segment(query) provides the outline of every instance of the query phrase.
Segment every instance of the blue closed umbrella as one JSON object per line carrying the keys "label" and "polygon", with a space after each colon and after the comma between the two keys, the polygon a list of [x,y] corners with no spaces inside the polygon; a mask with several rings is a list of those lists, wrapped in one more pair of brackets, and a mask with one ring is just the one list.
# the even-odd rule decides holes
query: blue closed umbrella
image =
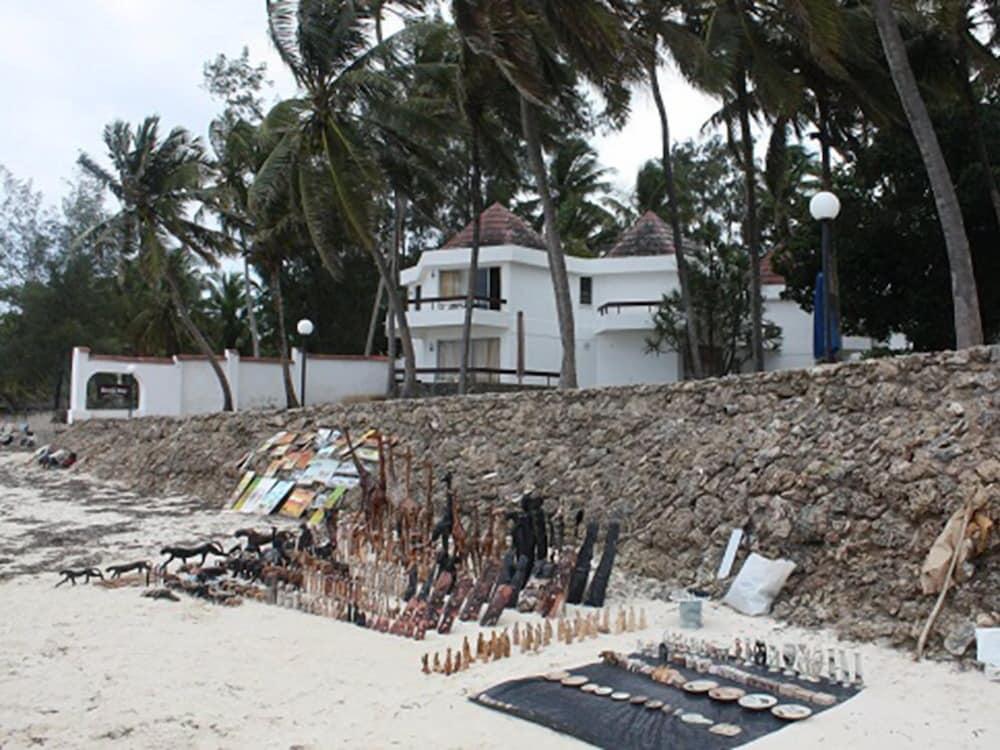
{"label": "blue closed umbrella", "polygon": [[[825,335],[827,328],[825,324],[825,314],[823,302],[825,286],[825,280],[822,272],[818,272],[816,279],[814,294],[813,341],[814,359],[820,361],[825,359]],[[831,351],[835,354],[839,352],[841,347],[841,339],[838,322],[835,317],[829,328],[831,337]]]}

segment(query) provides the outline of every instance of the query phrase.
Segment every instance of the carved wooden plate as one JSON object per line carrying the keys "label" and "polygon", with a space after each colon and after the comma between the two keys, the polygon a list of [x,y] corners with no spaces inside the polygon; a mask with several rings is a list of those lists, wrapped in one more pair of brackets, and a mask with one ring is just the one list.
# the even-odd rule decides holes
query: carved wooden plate
{"label": "carved wooden plate", "polygon": [[595,693],[600,687],[597,683],[586,683],[579,688],[586,693]]}
{"label": "carved wooden plate", "polygon": [[728,702],[736,701],[746,695],[746,691],[741,688],[725,686],[712,689],[708,693],[709,697],[717,701]]}
{"label": "carved wooden plate", "polygon": [[623,701],[627,700],[631,697],[630,693],[622,691],[613,692],[610,697],[616,701]]}
{"label": "carved wooden plate", "polygon": [[587,677],[580,675],[571,675],[561,680],[561,685],[569,687],[581,687],[589,681]]}
{"label": "carved wooden plate", "polygon": [[781,719],[791,721],[796,721],[804,719],[812,715],[812,709],[802,705],[796,704],[782,704],[771,709],[771,713]]}
{"label": "carved wooden plate", "polygon": [[712,690],[719,687],[717,682],[710,680],[694,680],[686,683],[682,686],[684,691],[692,693],[699,694],[707,693]]}
{"label": "carved wooden plate", "polygon": [[733,737],[739,735],[743,730],[737,725],[725,723],[719,723],[709,727],[709,732],[718,735],[728,737]]}
{"label": "carved wooden plate", "polygon": [[601,696],[610,696],[614,692],[612,688],[605,686],[601,686],[594,691],[596,695]]}
{"label": "carved wooden plate", "polygon": [[761,693],[747,694],[738,700],[739,705],[744,708],[757,711],[773,708],[778,702],[776,698],[770,695]]}
{"label": "carved wooden plate", "polygon": [[681,721],[685,723],[699,725],[710,725],[715,723],[713,720],[699,713],[691,712],[687,713],[683,713],[680,717]]}
{"label": "carved wooden plate", "polygon": [[649,697],[644,695],[633,695],[629,700],[632,705],[638,705],[646,703],[649,699]]}
{"label": "carved wooden plate", "polygon": [[554,671],[543,675],[545,680],[555,682],[559,682],[571,676],[569,672],[563,671]]}

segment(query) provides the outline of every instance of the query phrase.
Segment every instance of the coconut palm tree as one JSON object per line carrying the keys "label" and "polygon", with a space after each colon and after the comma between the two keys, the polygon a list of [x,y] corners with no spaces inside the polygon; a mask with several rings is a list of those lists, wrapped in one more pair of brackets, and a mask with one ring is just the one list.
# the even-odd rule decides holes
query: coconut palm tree
{"label": "coconut palm tree", "polygon": [[[267,0],[269,34],[277,52],[303,91],[299,97],[279,103],[265,118],[264,127],[276,136],[277,143],[259,172],[250,193],[250,205],[265,208],[282,197],[285,174],[294,173],[296,195],[313,243],[328,270],[336,274],[338,253],[343,251],[338,227],[344,227],[371,258],[385,284],[389,308],[396,322],[406,364],[403,395],[414,394],[416,385],[413,345],[405,308],[386,257],[376,243],[375,196],[381,194],[384,180],[378,169],[380,143],[413,144],[436,124],[412,109],[405,114],[406,130],[398,128],[403,117],[399,87],[386,71],[388,59],[397,53],[398,40],[414,30],[406,29],[373,46],[369,41],[377,17],[386,3],[373,4],[339,0]],[[403,9],[422,7],[418,0],[398,0],[391,4]]]}
{"label": "coconut palm tree", "polygon": [[956,344],[958,348],[980,345],[984,342],[976,285],[968,239],[956,192],[930,117],[916,81],[890,0],[873,0],[874,15],[888,66],[922,158],[931,186],[944,236],[951,274]]}
{"label": "coconut palm tree", "polygon": [[243,119],[231,121],[222,118],[213,121],[211,128],[211,141],[215,156],[214,165],[216,179],[210,190],[209,206],[215,214],[221,226],[239,248],[243,263],[243,288],[247,324],[249,328],[253,357],[260,357],[260,336],[255,307],[254,284],[250,274],[249,205],[249,188],[255,171],[260,165],[258,142],[258,127]]}
{"label": "coconut palm tree", "polygon": [[223,395],[223,411],[233,411],[233,401],[230,385],[207,339],[193,318],[168,260],[171,253],[190,254],[211,267],[218,266],[218,256],[232,250],[225,235],[188,218],[190,209],[200,197],[207,177],[208,165],[202,144],[182,128],[175,128],[162,140],[159,134],[159,118],[154,116],[145,119],[135,130],[122,120],[106,125],[103,137],[113,169],[107,170],[86,154],[79,156],[80,167],[94,177],[118,199],[121,210],[84,233],[117,238],[123,259],[135,258],[144,277],[151,283],[163,282],[169,292],[177,315],[215,372]]}
{"label": "coconut palm tree", "polygon": [[627,82],[636,76],[637,64],[630,41],[622,3],[598,0],[457,0],[451,5],[456,26],[466,44],[475,54],[488,58],[518,91],[522,131],[527,150],[528,163],[543,210],[546,245],[562,345],[560,388],[576,388],[575,329],[566,261],[558,226],[558,215],[545,164],[540,110],[574,98],[578,80],[590,81],[606,101],[608,118],[617,124],[624,116],[629,97]]}
{"label": "coconut palm tree", "polygon": [[684,243],[684,228],[680,218],[676,182],[674,178],[671,154],[671,141],[667,108],[663,98],[658,72],[661,63],[660,48],[665,43],[666,49],[679,64],[696,70],[703,65],[698,59],[705,52],[698,39],[673,18],[678,4],[657,0],[635,0],[635,17],[632,29],[647,76],[647,82],[653,95],[660,123],[661,135],[661,159],[667,195],[668,216],[673,234],[681,301],[684,312],[687,331],[687,344],[694,378],[701,379],[703,372],[701,357],[698,351],[698,323],[690,293]]}
{"label": "coconut palm tree", "polygon": [[208,318],[216,342],[221,350],[232,349],[240,350],[246,348],[248,330],[245,319],[246,315],[247,303],[245,296],[243,280],[240,274],[216,272],[207,277],[207,295],[204,300],[203,309]]}
{"label": "coconut palm tree", "polygon": [[[589,257],[613,244],[631,218],[630,211],[615,195],[615,189],[611,181],[612,170],[601,165],[596,150],[584,139],[574,134],[569,137],[554,139],[547,165],[553,197],[557,207],[557,222],[565,251],[570,255]],[[518,211],[533,217],[532,222],[536,229],[542,228],[543,218],[539,213],[539,199],[530,199],[518,203]]]}

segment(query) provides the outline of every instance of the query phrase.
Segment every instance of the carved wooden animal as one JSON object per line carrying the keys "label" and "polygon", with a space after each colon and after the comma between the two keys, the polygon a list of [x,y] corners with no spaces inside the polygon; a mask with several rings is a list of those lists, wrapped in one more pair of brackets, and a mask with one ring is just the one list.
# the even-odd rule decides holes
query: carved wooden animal
{"label": "carved wooden animal", "polygon": [[209,554],[214,554],[220,557],[226,557],[226,554],[218,544],[214,542],[210,542],[191,548],[176,546],[165,547],[161,550],[161,554],[170,556],[161,566],[164,571],[171,562],[176,559],[186,562],[190,558],[201,556],[200,565],[204,565],[206,559]]}
{"label": "carved wooden animal", "polygon": [[150,562],[143,560],[137,562],[108,566],[105,570],[109,573],[112,580],[117,579],[124,573],[145,571],[146,577],[146,585],[149,586],[150,576],[150,572],[152,568]]}
{"label": "carved wooden animal", "polygon": [[68,569],[60,570],[59,573],[63,578],[54,586],[57,587],[69,581],[75,587],[77,578],[85,578],[84,582],[88,584],[92,577],[103,579],[103,574],[96,568],[84,568],[82,569]]}

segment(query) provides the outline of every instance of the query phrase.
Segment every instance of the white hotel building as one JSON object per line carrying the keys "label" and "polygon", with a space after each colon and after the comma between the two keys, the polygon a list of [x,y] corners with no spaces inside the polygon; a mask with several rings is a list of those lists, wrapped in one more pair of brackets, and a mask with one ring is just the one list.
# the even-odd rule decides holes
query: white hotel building
{"label": "white hotel building", "polygon": [[[652,315],[663,295],[679,287],[672,231],[659,217],[649,211],[602,258],[566,257],[576,330],[578,379],[581,387],[679,381],[681,358],[676,352],[647,353],[645,342],[653,330]],[[497,203],[482,213],[477,299],[472,321],[472,367],[488,370],[477,378],[513,383],[539,384],[557,380],[562,357],[552,284],[543,239],[519,218]],[[410,298],[409,317],[420,380],[452,380],[460,362],[460,346],[472,233],[471,224],[438,250],[424,252],[416,265],[403,271],[400,278]],[[780,299],[785,280],[763,263],[764,316],[783,330],[780,350],[766,353],[768,370],[812,367],[812,316],[793,302]],[[872,346],[868,339],[849,337],[844,339],[844,357]]]}

